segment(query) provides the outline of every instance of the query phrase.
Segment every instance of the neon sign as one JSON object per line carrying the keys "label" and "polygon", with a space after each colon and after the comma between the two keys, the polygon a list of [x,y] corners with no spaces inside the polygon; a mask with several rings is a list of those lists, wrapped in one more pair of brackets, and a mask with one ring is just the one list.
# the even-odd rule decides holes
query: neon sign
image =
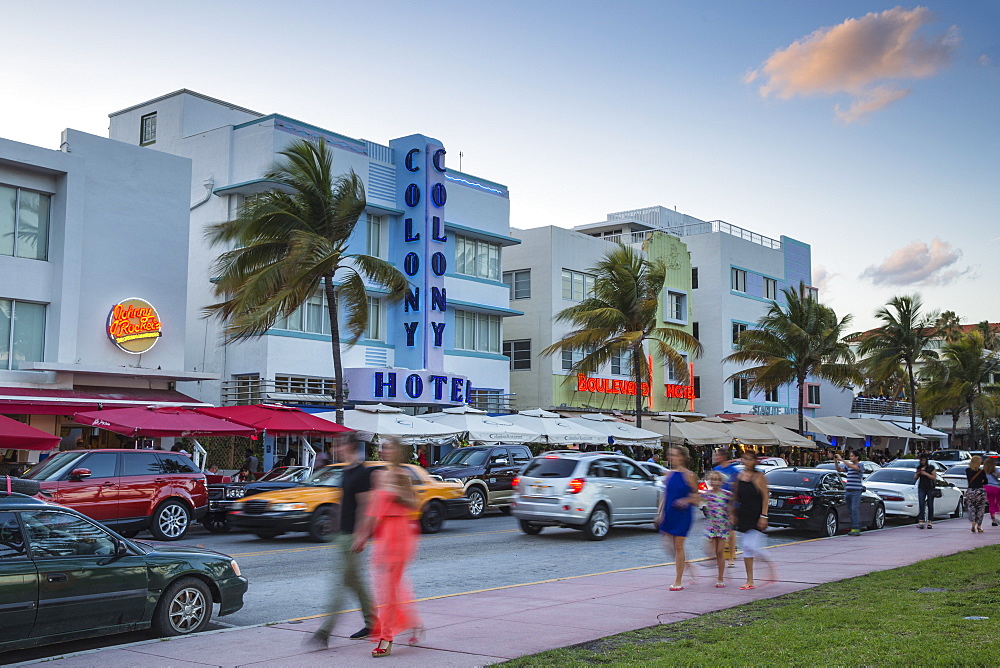
{"label": "neon sign", "polygon": [[665,396],[668,398],[685,399],[692,400],[696,398],[694,388],[693,386],[689,385],[665,384]]}
{"label": "neon sign", "polygon": [[151,349],[162,335],[162,324],[154,307],[147,301],[137,298],[131,298],[114,305],[109,313],[106,330],[109,338],[120,350],[132,354],[141,354]]}
{"label": "neon sign", "polygon": [[[584,392],[611,394],[619,394],[635,396],[636,392],[636,383],[632,381],[616,379],[600,378],[587,377],[585,374],[577,374],[577,391]],[[650,388],[649,384],[644,382],[640,386],[641,395],[645,397],[650,396]]]}

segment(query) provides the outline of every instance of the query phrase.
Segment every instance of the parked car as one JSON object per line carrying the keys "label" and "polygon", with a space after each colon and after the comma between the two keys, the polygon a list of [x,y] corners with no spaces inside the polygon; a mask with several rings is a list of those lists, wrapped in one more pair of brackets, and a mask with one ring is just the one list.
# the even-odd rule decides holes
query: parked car
{"label": "parked car", "polygon": [[666,475],[669,469],[655,462],[641,461],[635,460],[637,464],[638,464],[655,478],[661,478]]}
{"label": "parked car", "polygon": [[152,450],[104,449],[63,451],[47,458],[29,470],[21,477],[39,481],[43,498],[74,509],[130,538],[145,530],[158,540],[172,541],[184,538],[193,520],[201,519],[209,509],[205,474],[198,470],[190,458],[180,453]]}
{"label": "parked car", "polygon": [[[844,480],[834,471],[823,469],[794,467],[773,470],[766,474],[770,494],[768,524],[772,527],[789,527],[813,531],[822,536],[834,536],[841,528],[850,528],[850,514],[846,499]],[[886,513],[885,503],[873,492],[863,491],[861,497],[860,512],[862,526],[871,529],[881,529],[884,525]]]}
{"label": "parked car", "polygon": [[968,462],[973,455],[970,451],[955,449],[943,449],[930,452],[929,458],[942,462],[954,463],[955,462]]}
{"label": "parked car", "polygon": [[[914,476],[915,468],[886,467],[872,474],[865,482],[870,491],[875,492],[885,503],[887,515],[894,516],[917,517],[919,508],[917,492],[917,482]],[[939,475],[936,484],[936,490],[941,491],[941,497],[935,499],[935,518],[951,516],[956,518],[963,512],[963,491]]]}
{"label": "parked car", "polygon": [[464,494],[469,500],[469,517],[480,518],[488,508],[495,508],[507,513],[513,493],[513,481],[517,474],[531,460],[532,454],[526,445],[504,445],[500,446],[471,446],[454,449],[427,470],[429,474],[460,483],[464,486]]}
{"label": "parked car", "polygon": [[185,635],[206,629],[216,602],[219,617],[241,610],[248,584],[233,558],[210,550],[184,547],[161,547],[145,542],[127,540],[75,510],[21,494],[7,494],[4,488],[0,497],[0,652],[123,632],[151,629],[159,636]]}
{"label": "parked car", "polygon": [[[885,468],[903,468],[915,470],[919,463],[919,459],[896,459],[882,467]],[[933,459],[929,459],[928,462],[935,467],[940,474],[948,470],[949,466],[939,461]]]}
{"label": "parked car", "polygon": [[[236,528],[250,531],[264,540],[292,532],[307,532],[314,540],[323,541],[335,528],[336,507],[340,501],[343,464],[334,464],[322,468],[303,486],[266,492],[235,502],[229,515],[229,521]],[[421,466],[403,465],[409,474],[419,505],[419,519],[423,533],[436,533],[442,529],[447,519],[463,516],[468,513],[469,499],[464,497],[462,484],[435,480]],[[364,462],[365,467],[380,466],[381,462]]]}
{"label": "parked car", "polygon": [[553,451],[532,459],[517,480],[510,512],[518,519],[521,530],[528,535],[538,535],[547,525],[579,529],[588,540],[604,540],[612,526],[647,524],[656,520],[662,484],[637,462],[625,456],[606,452]]}
{"label": "parked car", "polygon": [[777,457],[760,457],[756,465],[756,470],[766,474],[768,472],[777,468],[784,468],[788,466],[787,462],[783,458]]}
{"label": "parked car", "polygon": [[968,479],[966,473],[968,465],[964,463],[951,467],[946,471],[938,475],[938,478],[942,479],[954,485],[959,489],[963,491],[967,490],[968,484]]}
{"label": "parked car", "polygon": [[[882,468],[881,466],[872,461],[862,460],[858,462],[862,466],[863,477],[866,478],[876,471]],[[827,470],[836,470],[836,462],[832,461],[827,461],[816,465],[815,468]],[[846,476],[845,465],[841,464],[842,476]]]}
{"label": "parked car", "polygon": [[227,533],[231,528],[226,515],[237,500],[263,492],[272,490],[296,487],[306,481],[313,473],[312,468],[308,466],[280,466],[272,469],[263,475],[259,480],[251,482],[232,482],[208,483],[209,510],[201,520],[204,527],[212,533]]}

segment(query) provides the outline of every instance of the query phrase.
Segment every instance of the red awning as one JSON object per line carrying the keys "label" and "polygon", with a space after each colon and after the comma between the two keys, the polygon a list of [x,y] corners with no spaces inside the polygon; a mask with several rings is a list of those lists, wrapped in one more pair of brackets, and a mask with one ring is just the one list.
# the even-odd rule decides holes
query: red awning
{"label": "red awning", "polygon": [[69,415],[82,411],[122,408],[154,406],[176,406],[197,407],[210,405],[173,390],[160,390],[87,386],[78,386],[71,390],[44,389],[11,387],[0,387],[0,414],[37,414]]}
{"label": "red awning", "polygon": [[231,421],[235,423],[252,427],[258,431],[265,431],[271,434],[300,434],[309,433],[332,434],[348,432],[353,430],[331,421],[320,418],[296,408],[277,404],[258,404],[250,405],[198,408],[198,412]]}
{"label": "red awning", "polygon": [[174,407],[148,407],[144,408],[127,408],[76,413],[73,418],[78,423],[97,427],[125,435],[137,437],[232,436],[248,436],[254,433],[253,429],[186,409]]}
{"label": "red awning", "polygon": [[60,441],[58,437],[12,419],[0,415],[0,448],[46,451],[58,447]]}

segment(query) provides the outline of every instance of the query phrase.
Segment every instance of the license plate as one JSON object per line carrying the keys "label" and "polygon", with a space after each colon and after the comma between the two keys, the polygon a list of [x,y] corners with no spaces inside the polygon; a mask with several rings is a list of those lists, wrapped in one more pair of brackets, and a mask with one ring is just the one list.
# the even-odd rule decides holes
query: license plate
{"label": "license plate", "polygon": [[543,495],[547,493],[549,489],[549,486],[539,485],[533,485],[531,489],[532,489],[532,494],[537,495]]}
{"label": "license plate", "polygon": [[779,500],[775,498],[773,498],[769,500],[769,505],[773,507],[773,506],[777,506],[779,502]]}

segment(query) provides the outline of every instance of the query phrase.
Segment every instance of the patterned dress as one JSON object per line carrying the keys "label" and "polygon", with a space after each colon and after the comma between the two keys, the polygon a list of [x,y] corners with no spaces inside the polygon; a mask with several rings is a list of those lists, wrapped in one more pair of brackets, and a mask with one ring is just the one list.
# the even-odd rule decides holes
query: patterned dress
{"label": "patterned dress", "polygon": [[711,538],[727,538],[732,528],[729,515],[729,504],[732,493],[724,488],[716,492],[710,490],[703,493],[706,504],[706,537]]}

